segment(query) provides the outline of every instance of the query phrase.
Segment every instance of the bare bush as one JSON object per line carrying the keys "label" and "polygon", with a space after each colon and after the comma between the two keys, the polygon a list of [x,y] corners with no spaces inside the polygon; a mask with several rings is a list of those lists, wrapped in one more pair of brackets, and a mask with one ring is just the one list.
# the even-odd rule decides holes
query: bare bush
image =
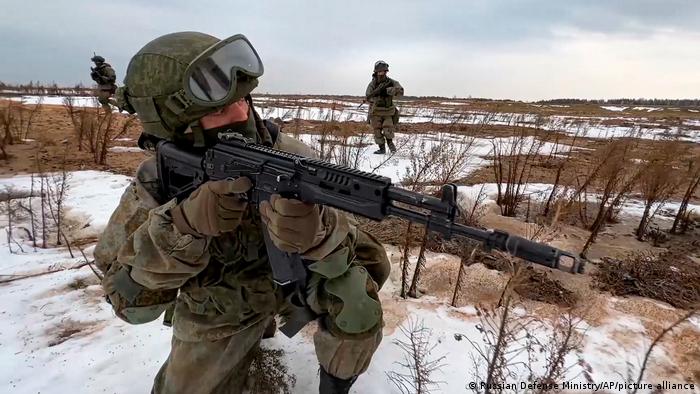
{"label": "bare bush", "polygon": [[[555,385],[565,380],[570,371],[577,367],[584,367],[579,373],[584,375],[587,381],[593,381],[587,369],[589,368],[582,356],[583,340],[586,332],[580,328],[583,322],[582,318],[574,316],[570,311],[567,312],[555,318],[552,325],[552,334],[547,342],[540,344],[540,352],[544,355],[545,363],[545,372],[535,380],[544,383],[544,387],[537,390],[536,394],[547,392],[546,385]],[[566,364],[566,357],[572,353],[577,353],[577,362],[570,364]]]}
{"label": "bare bush", "polygon": [[602,185],[602,190],[598,202],[598,208],[596,216],[589,229],[591,233],[580,253],[582,257],[586,256],[588,250],[595,240],[607,221],[612,217],[614,212],[621,204],[623,200],[630,192],[642,174],[643,167],[632,161],[631,155],[636,145],[636,141],[630,138],[611,140],[604,151],[608,153],[601,168],[596,171]]}
{"label": "bare bush", "polygon": [[[402,186],[412,191],[423,191],[433,176],[436,165],[440,157],[439,149],[436,146],[430,147],[425,140],[419,142],[418,149],[410,148],[409,158],[410,160],[409,165],[406,169],[406,174],[402,182]],[[411,231],[414,223],[409,223],[405,235],[405,242],[403,246],[403,251],[401,263],[402,271],[402,276],[401,297],[406,298],[408,294],[409,270],[409,254],[412,242]],[[424,236],[421,248],[423,249],[427,238]],[[418,265],[423,264],[419,260]]]}
{"label": "bare bush", "polygon": [[72,250],[71,243],[69,242],[64,230],[64,212],[65,210],[64,201],[68,187],[69,175],[65,168],[65,163],[64,163],[62,172],[50,175],[46,177],[48,206],[50,215],[56,230],[56,245],[61,246],[65,242],[71,256],[74,257]]}
{"label": "bare bush", "polygon": [[674,162],[685,153],[683,147],[675,142],[667,142],[653,150],[644,169],[641,172],[639,184],[644,201],[644,211],[636,231],[637,240],[643,241],[648,231],[649,224],[657,212],[673,195],[680,184],[681,180],[677,177],[677,173],[674,169]]}
{"label": "bare bush", "polygon": [[458,298],[462,291],[462,287],[463,275],[465,267],[472,265],[475,261],[475,255],[477,251],[476,247],[471,250],[471,253],[469,253],[469,257],[461,257],[460,260],[459,266],[452,297],[451,304],[452,307],[457,307],[457,302]]}
{"label": "bare bush", "polygon": [[485,191],[485,184],[481,184],[476,194],[464,195],[460,200],[460,217],[463,223],[470,226],[474,226],[478,225],[480,219],[485,213],[485,202],[488,197]]}
{"label": "bare bush", "polygon": [[688,160],[687,171],[685,176],[686,182],[686,188],[678,211],[676,215],[670,232],[673,233],[682,233],[685,231],[682,225],[684,222],[687,223],[690,216],[688,210],[688,204],[700,185],[700,158],[696,158],[693,160]]}
{"label": "bare bush", "polygon": [[[514,116],[509,119],[509,124],[517,129],[517,134],[509,138],[497,138],[492,140],[492,164],[498,195],[496,201],[501,210],[501,214],[505,216],[515,216],[517,208],[522,201],[530,176],[533,163],[543,145],[545,140],[527,136],[530,128],[525,126],[525,120],[523,116]],[[535,126],[539,128],[544,124],[544,118],[538,117]]]}
{"label": "bare bush", "polygon": [[401,368],[401,372],[391,371],[386,373],[390,381],[404,394],[428,394],[437,389],[442,382],[435,380],[434,374],[443,367],[442,363],[444,356],[433,358],[431,354],[438,344],[431,344],[432,331],[422,322],[410,317],[406,325],[399,328],[405,339],[394,340],[394,344],[398,346],[403,353],[403,361],[394,363]]}
{"label": "bare bush", "polygon": [[581,124],[576,130],[570,145],[566,145],[560,144],[560,136],[557,132],[554,142],[554,147],[550,153],[549,161],[555,161],[556,173],[552,189],[548,197],[544,206],[543,214],[546,218],[550,212],[551,205],[558,193],[561,180],[564,173],[571,166],[573,162],[571,158],[573,150],[576,148],[579,137],[584,137],[587,133],[587,124]]}
{"label": "bare bush", "polygon": [[[482,340],[481,344],[465,335],[455,333],[455,339],[459,340],[466,339],[476,351],[476,355],[472,354],[473,370],[473,381],[475,385],[470,385],[470,389],[476,392],[493,393],[499,393],[505,390],[505,383],[521,376],[523,371],[527,374],[526,380],[531,381],[534,376],[532,369],[537,341],[531,333],[535,320],[528,317],[520,317],[514,315],[515,302],[513,298],[513,289],[520,279],[517,267],[504,290],[499,305],[495,308],[477,307],[477,315],[481,323],[476,327],[482,333]],[[518,360],[524,354],[528,361]]]}
{"label": "bare bush", "polygon": [[12,188],[6,186],[4,194],[7,196],[5,201],[6,205],[5,209],[7,217],[8,225],[6,229],[8,247],[10,254],[14,254],[15,252],[12,247],[13,242],[17,245],[19,251],[24,252],[21,244],[14,239],[13,234],[13,220],[16,215],[16,206],[10,196],[13,194]]}
{"label": "bare bush", "polygon": [[70,118],[72,123],[75,135],[78,141],[78,150],[88,149],[92,154],[95,164],[105,165],[108,151],[116,139],[124,136],[136,121],[136,116],[130,115],[125,117],[114,113],[101,107],[75,107],[73,98],[67,96],[64,100],[64,107]]}
{"label": "bare bush", "polygon": [[3,157],[6,157],[4,146],[23,142],[27,140],[34,128],[36,119],[42,108],[43,97],[40,97],[36,105],[27,105],[22,101],[18,102],[12,101],[8,101],[7,107],[5,105],[0,113],[0,125],[3,135],[0,144],[2,148]]}
{"label": "bare bush", "polygon": [[42,109],[43,97],[39,97],[37,104],[31,105],[25,105],[23,101],[16,106],[14,106],[16,112],[16,116],[14,117],[13,132],[15,141],[23,142],[28,139],[35,125],[36,118]]}
{"label": "bare bush", "polygon": [[[426,169],[422,174],[418,175],[417,167],[414,168],[412,173],[423,178],[419,183],[427,183],[440,186],[456,181],[459,176],[461,176],[469,164],[472,157],[471,153],[475,139],[469,136],[453,137],[451,135],[441,134],[433,146],[431,146],[426,161],[421,164]],[[426,260],[425,254],[427,245],[429,238],[429,229],[425,227],[416,265],[408,293],[409,296],[414,298],[418,297],[418,285],[420,281],[422,270],[424,269]],[[410,179],[416,185],[416,179]]]}

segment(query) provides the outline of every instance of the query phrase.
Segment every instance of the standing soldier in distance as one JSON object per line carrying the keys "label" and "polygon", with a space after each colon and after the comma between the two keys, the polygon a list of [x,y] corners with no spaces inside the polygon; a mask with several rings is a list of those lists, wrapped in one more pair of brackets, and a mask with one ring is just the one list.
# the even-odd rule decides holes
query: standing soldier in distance
{"label": "standing soldier in distance", "polygon": [[398,97],[404,95],[404,90],[399,82],[388,77],[389,65],[385,62],[380,60],[375,63],[371,81],[368,86],[366,92],[366,100],[370,103],[369,114],[369,121],[374,132],[375,142],[379,147],[375,154],[386,154],[385,141],[392,153],[397,151],[393,141],[395,128],[398,124],[399,114],[398,110],[393,102],[393,97]]}
{"label": "standing soldier in distance", "polygon": [[96,95],[99,102],[105,109],[110,109],[109,104],[117,105],[115,101],[110,99],[113,94],[115,93],[117,88],[116,83],[116,73],[109,63],[106,63],[104,57],[96,55],[91,58],[91,61],[95,63],[95,67],[91,67],[91,77],[98,85]]}
{"label": "standing soldier in distance", "polygon": [[[313,317],[319,322],[313,340],[319,365],[319,394],[347,394],[358,376],[366,371],[382,337],[383,317],[378,291],[389,276],[390,265],[383,247],[374,237],[358,228],[352,217],[330,207],[304,203],[277,195],[257,206],[247,203],[246,194],[252,186],[248,178],[205,182],[185,200],[169,199],[160,192],[156,160],[153,156],[142,163],[100,238],[94,253],[97,266],[105,273],[102,284],[109,301],[118,317],[132,324],[151,322],[165,312],[174,329],[169,356],[156,376],[152,394],[240,394],[244,389],[248,370],[262,338],[273,333],[275,314],[286,314],[288,323],[299,322],[298,329]],[[271,122],[263,121],[256,112],[250,95],[263,73],[263,64],[250,42],[240,34],[223,40],[198,32],[180,32],[159,37],[144,46],[129,62],[123,86],[115,93],[120,108],[137,115],[143,128],[142,139],[166,139],[184,147],[201,148],[216,143],[218,132],[236,132],[261,144],[304,156],[314,155],[309,147],[282,132]],[[308,266],[308,277],[302,309],[290,299],[298,290],[274,282],[263,232],[267,233],[278,249],[300,255]],[[316,391],[309,387],[302,387],[304,393]]]}

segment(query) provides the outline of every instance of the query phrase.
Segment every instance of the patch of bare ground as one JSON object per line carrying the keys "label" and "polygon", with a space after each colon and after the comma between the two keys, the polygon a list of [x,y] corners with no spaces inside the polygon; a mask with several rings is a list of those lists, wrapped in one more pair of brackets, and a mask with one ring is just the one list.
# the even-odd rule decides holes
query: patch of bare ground
{"label": "patch of bare ground", "polygon": [[700,383],[700,331],[696,328],[685,326],[678,328],[678,332],[674,333],[671,338],[667,341],[666,348],[670,350],[671,356],[680,372],[686,380],[691,382]]}
{"label": "patch of bare ground", "polygon": [[[90,151],[77,149],[78,140],[69,116],[63,106],[53,105],[43,105],[34,120],[33,130],[27,137],[29,141],[6,146],[6,150],[11,157],[8,161],[0,161],[0,175],[15,175],[25,173],[37,172],[37,159],[41,162],[43,171],[59,171],[64,168],[70,171],[81,170],[103,170],[132,176],[137,167],[148,155],[144,152],[107,152],[107,165],[96,165]],[[126,135],[121,138],[114,146],[121,146],[135,147],[139,135],[140,127],[131,127]],[[114,113],[116,117],[126,119],[126,115]],[[0,100],[0,109],[8,102]]]}
{"label": "patch of bare ground", "polygon": [[70,319],[65,319],[57,325],[50,329],[47,333],[51,338],[48,343],[48,347],[56,346],[70,340],[87,336],[103,328],[105,325],[105,321],[80,322]]}
{"label": "patch of bare ground", "polygon": [[255,352],[246,381],[246,386],[250,392],[265,394],[290,394],[296,383],[296,376],[290,372],[285,362],[285,351],[281,349],[272,349],[264,347],[258,347]]}
{"label": "patch of bare ground", "polygon": [[395,331],[405,320],[408,316],[407,303],[396,299],[395,297],[385,297],[381,298],[384,324],[383,331],[384,335],[392,335]]}

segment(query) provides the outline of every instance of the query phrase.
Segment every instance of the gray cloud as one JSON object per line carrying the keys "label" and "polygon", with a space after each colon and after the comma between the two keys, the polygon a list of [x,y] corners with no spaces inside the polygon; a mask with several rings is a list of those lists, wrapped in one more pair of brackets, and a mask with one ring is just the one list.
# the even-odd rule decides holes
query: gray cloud
{"label": "gray cloud", "polygon": [[[0,17],[0,80],[18,82],[37,80],[70,84],[78,82],[90,83],[88,72],[92,50],[102,54],[114,65],[121,79],[131,56],[148,41],[162,34],[183,30],[199,30],[222,37],[241,32],[251,38],[267,66],[259,91],[290,93],[362,93],[372,64],[379,57],[392,64],[392,74],[406,86],[409,93],[425,95],[478,95],[492,97],[534,98],[563,95],[570,96],[623,94],[631,88],[622,81],[615,82],[616,67],[631,67],[642,77],[653,78],[659,64],[667,64],[670,59],[657,57],[671,52],[687,65],[675,68],[686,84],[668,83],[677,90],[650,88],[637,93],[644,95],[683,95],[692,89],[700,88],[698,77],[690,74],[691,66],[698,66],[700,55],[686,55],[668,47],[674,43],[692,42],[700,36],[700,2],[675,0],[661,2],[648,0],[590,1],[499,0],[437,1],[400,0],[336,2],[326,1],[269,1],[249,2],[220,0],[201,2],[159,0],[146,2],[131,0],[109,3],[78,0],[29,1],[11,0]],[[600,69],[594,70],[582,66],[603,53],[626,53],[621,58],[600,58]],[[547,87],[550,80],[571,81],[592,78],[585,84],[570,83]],[[627,53],[628,48],[640,44],[638,53]],[[596,48],[595,53],[586,50],[587,45]]]}

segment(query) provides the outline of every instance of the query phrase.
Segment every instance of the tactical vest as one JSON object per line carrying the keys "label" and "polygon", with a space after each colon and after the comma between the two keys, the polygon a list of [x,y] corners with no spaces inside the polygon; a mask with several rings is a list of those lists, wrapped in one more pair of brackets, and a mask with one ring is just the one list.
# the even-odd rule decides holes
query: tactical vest
{"label": "tactical vest", "polygon": [[[396,108],[393,102],[393,96],[388,95],[386,96],[377,96],[373,98],[372,106],[370,111],[370,115],[393,116],[397,109]],[[387,77],[388,82],[387,88],[395,86],[395,81],[392,79]],[[373,87],[376,88],[381,83],[375,78],[373,81]]]}

